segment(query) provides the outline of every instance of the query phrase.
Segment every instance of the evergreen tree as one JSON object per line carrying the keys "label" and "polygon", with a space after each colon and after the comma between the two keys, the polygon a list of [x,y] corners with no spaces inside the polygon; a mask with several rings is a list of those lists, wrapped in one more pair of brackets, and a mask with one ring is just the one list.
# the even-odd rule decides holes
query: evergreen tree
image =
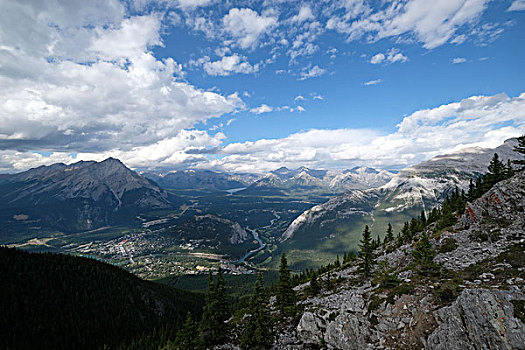
{"label": "evergreen tree", "polygon": [[250,307],[250,315],[247,323],[241,336],[241,349],[255,349],[259,350],[269,349],[273,342],[273,327],[267,305],[267,299],[264,290],[264,286],[262,273],[259,273],[255,285]]}
{"label": "evergreen tree", "polygon": [[483,190],[484,186],[482,177],[478,177],[476,180],[475,186],[474,199],[478,198],[484,193]]}
{"label": "evergreen tree", "polygon": [[488,186],[487,191],[494,184],[504,179],[505,177],[505,167],[503,163],[501,162],[497,153],[495,153],[488,167],[489,172],[488,177],[490,183]]}
{"label": "evergreen tree", "polygon": [[437,208],[433,208],[430,213],[428,218],[427,223],[431,223],[435,222],[439,219],[440,213],[439,209]]}
{"label": "evergreen tree", "polygon": [[352,252],[345,253],[345,257],[343,259],[343,264],[346,264],[355,259],[355,253],[351,251]]}
{"label": "evergreen tree", "polygon": [[427,223],[427,218],[424,210],[423,209],[420,216],[420,220],[422,228],[426,227]]}
{"label": "evergreen tree", "polygon": [[214,295],[216,300],[217,306],[216,310],[218,322],[222,325],[224,325],[224,322],[228,320],[231,317],[228,296],[226,290],[226,286],[221,266],[219,267],[217,275],[217,281],[215,284],[215,290]]}
{"label": "evergreen tree", "polygon": [[505,177],[508,178],[512,177],[515,173],[515,172],[512,166],[512,162],[509,160],[507,160],[507,164],[505,170]]}
{"label": "evergreen tree", "polygon": [[452,204],[448,196],[448,194],[442,206],[441,210],[441,214],[439,219],[437,223],[437,228],[439,229],[447,227],[452,225],[456,223],[457,219],[454,215],[452,208]]}
{"label": "evergreen tree", "polygon": [[206,303],[203,310],[203,315],[199,327],[199,337],[201,347],[207,348],[214,345],[220,344],[226,340],[226,335],[227,335],[225,322],[229,317],[229,305],[225,288],[225,283],[221,268],[218,269],[217,283],[213,283],[213,278],[211,272],[208,279],[208,288],[206,296]]}
{"label": "evergreen tree", "polygon": [[410,232],[409,223],[407,222],[405,222],[403,227],[401,231],[401,235],[402,239],[406,242],[409,242],[412,238]]}
{"label": "evergreen tree", "polygon": [[410,235],[410,239],[412,239],[415,234],[421,230],[420,223],[418,219],[412,218],[410,221],[409,229]]}
{"label": "evergreen tree", "polygon": [[[518,153],[520,153],[522,158],[525,154],[525,135],[521,135],[523,136],[518,137],[518,145],[514,147],[514,151]],[[514,160],[513,163],[519,166],[519,171],[525,170],[525,159],[517,159],[519,160]]]}
{"label": "evergreen tree", "polygon": [[475,190],[476,192],[475,186],[472,179],[470,179],[469,184],[469,188],[467,194],[467,199],[470,203],[471,202],[476,198],[475,195]]}
{"label": "evergreen tree", "polygon": [[368,225],[365,225],[361,242],[359,255],[361,259],[361,272],[368,278],[371,274],[371,270],[373,259],[373,249],[371,235]]}
{"label": "evergreen tree", "polygon": [[194,349],[198,348],[198,338],[199,340],[198,326],[193,320],[190,313],[188,312],[185,322],[183,326],[177,333],[176,338],[174,344],[168,344],[167,349],[183,350],[190,349]]}
{"label": "evergreen tree", "polygon": [[277,291],[277,305],[280,312],[282,316],[291,316],[295,314],[295,310],[296,296],[291,283],[291,274],[286,257],[284,251],[281,256],[279,275]]}
{"label": "evergreen tree", "polygon": [[314,273],[311,278],[310,283],[308,290],[310,295],[313,296],[317,295],[320,292],[321,288],[316,273]]}
{"label": "evergreen tree", "polygon": [[393,229],[391,224],[389,222],[388,225],[385,238],[385,242],[390,242],[394,240]]}
{"label": "evergreen tree", "polygon": [[429,240],[429,238],[426,232],[424,232],[420,240],[416,244],[415,248],[412,253],[415,262],[417,266],[420,273],[425,276],[429,276],[437,272],[439,267],[435,264],[433,260],[435,253]]}

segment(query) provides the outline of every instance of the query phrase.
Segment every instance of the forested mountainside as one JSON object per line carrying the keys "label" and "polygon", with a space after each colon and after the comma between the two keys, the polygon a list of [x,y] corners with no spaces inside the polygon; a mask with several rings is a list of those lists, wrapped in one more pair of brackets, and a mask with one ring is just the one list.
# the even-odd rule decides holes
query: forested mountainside
{"label": "forested mountainside", "polygon": [[101,162],[79,162],[69,165],[59,163],[49,166],[43,166],[13,175],[5,175],[0,178],[0,217],[4,226],[18,228],[26,226],[70,232],[95,229],[102,226],[135,222],[137,213],[170,207],[167,193],[156,184],[129,169],[117,159],[109,158]]}
{"label": "forested mountainside", "polygon": [[91,259],[51,253],[29,253],[16,249],[0,247],[0,333],[0,347],[4,349],[94,349],[126,347],[134,343],[139,344],[155,334],[153,344],[162,342],[162,338],[174,334],[184,321],[188,312],[198,319],[202,311],[203,295],[177,290],[167,286],[145,281],[119,268]]}

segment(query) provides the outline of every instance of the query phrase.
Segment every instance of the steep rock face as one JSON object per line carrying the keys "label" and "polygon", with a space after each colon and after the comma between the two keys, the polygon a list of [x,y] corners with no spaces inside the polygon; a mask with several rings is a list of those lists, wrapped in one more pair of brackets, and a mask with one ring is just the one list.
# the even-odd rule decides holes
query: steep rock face
{"label": "steep rock face", "polygon": [[0,183],[0,191],[1,207],[5,214],[28,214],[29,218],[39,220],[43,226],[67,231],[91,229],[110,224],[122,222],[131,218],[142,210],[164,209],[170,206],[167,193],[149,180],[130,170],[117,159],[110,158],[101,162],[80,162],[69,165],[59,164],[32,169],[25,172],[4,177]]}
{"label": "steep rock face", "polygon": [[483,289],[468,289],[463,291],[456,301],[450,306],[439,310],[435,313],[439,325],[435,331],[429,336],[426,348],[431,350],[498,349],[525,349],[525,325],[518,319],[514,317],[514,310],[511,300],[525,300],[525,294],[519,291],[503,291]]}

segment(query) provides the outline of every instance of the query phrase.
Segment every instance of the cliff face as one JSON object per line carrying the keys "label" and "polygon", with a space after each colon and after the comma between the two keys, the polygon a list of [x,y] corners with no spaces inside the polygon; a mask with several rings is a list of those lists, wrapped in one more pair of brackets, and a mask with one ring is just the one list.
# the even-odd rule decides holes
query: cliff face
{"label": "cliff face", "polygon": [[[336,286],[331,290],[324,290],[316,296],[308,296],[308,283],[297,287],[298,294],[303,296],[304,311],[297,326],[289,331],[282,331],[275,344],[274,349],[301,349],[322,346],[333,349],[525,349],[525,309],[525,171],[497,184],[487,193],[473,203],[469,203],[465,212],[453,230],[441,232],[430,240],[437,253],[433,261],[443,267],[441,273],[421,277],[414,266],[412,257],[413,245],[387,246],[384,252],[377,251],[375,278],[368,280],[361,277],[355,265],[322,275],[320,281],[330,278]],[[383,277],[387,275],[396,282],[389,285]]]}

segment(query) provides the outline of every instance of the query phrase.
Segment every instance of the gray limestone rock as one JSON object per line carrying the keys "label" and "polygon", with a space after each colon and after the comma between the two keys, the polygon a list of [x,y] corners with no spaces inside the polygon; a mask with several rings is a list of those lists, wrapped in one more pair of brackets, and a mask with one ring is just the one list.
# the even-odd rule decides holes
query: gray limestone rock
{"label": "gray limestone rock", "polygon": [[450,306],[437,310],[435,313],[439,326],[428,338],[427,348],[434,350],[495,349],[525,349],[525,325],[513,315],[513,307],[511,300],[517,299],[524,300],[525,296],[522,292],[503,291],[483,289],[468,289],[463,291],[456,301]]}

